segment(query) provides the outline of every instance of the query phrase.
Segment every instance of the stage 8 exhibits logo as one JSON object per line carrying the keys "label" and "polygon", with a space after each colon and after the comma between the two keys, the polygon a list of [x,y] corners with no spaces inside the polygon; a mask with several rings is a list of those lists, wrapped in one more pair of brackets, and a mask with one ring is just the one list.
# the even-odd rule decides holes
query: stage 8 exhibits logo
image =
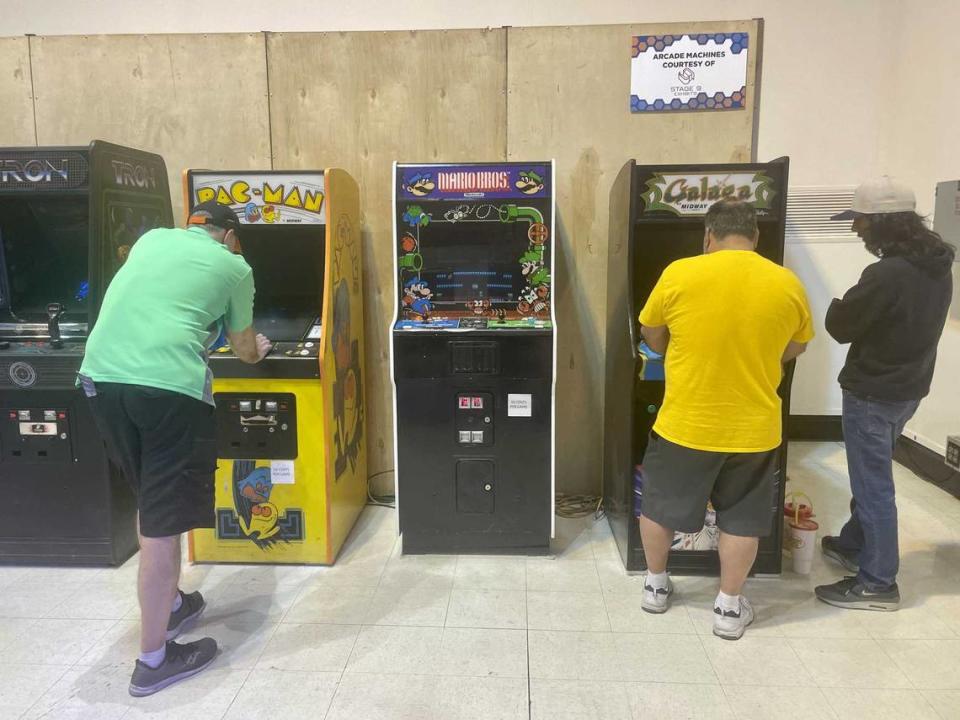
{"label": "stage 8 exhibits logo", "polygon": [[647,181],[643,198],[645,202],[645,212],[666,211],[682,216],[704,215],[711,205],[722,199],[735,199],[750,203],[758,210],[771,208],[776,192],[772,179],[760,172],[754,173],[731,173],[722,175],[676,174],[656,174]]}

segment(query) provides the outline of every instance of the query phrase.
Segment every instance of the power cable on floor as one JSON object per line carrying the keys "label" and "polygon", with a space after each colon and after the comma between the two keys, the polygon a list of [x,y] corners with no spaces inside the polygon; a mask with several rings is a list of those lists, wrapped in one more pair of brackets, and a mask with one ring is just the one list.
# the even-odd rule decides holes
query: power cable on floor
{"label": "power cable on floor", "polygon": [[581,494],[577,495],[557,494],[555,504],[555,512],[557,516],[565,518],[582,518],[592,516],[596,519],[600,519],[604,514],[602,506],[603,497],[599,495]]}
{"label": "power cable on floor", "polygon": [[396,508],[396,500],[395,495],[391,493],[387,494],[379,495],[373,492],[371,481],[378,477],[385,475],[394,473],[394,469],[389,469],[369,475],[367,479],[367,504],[376,506]]}

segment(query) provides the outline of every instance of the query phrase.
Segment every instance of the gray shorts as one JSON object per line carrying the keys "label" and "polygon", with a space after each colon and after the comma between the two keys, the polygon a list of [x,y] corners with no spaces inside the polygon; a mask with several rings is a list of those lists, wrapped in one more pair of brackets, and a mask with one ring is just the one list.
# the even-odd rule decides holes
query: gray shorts
{"label": "gray shorts", "polygon": [[748,537],[764,537],[770,534],[778,507],[779,471],[779,448],[767,452],[749,453],[726,453],[697,450],[674,444],[651,431],[643,463],[642,515],[671,530],[686,533],[699,532],[703,526],[708,501],[712,502],[720,530],[730,535]]}

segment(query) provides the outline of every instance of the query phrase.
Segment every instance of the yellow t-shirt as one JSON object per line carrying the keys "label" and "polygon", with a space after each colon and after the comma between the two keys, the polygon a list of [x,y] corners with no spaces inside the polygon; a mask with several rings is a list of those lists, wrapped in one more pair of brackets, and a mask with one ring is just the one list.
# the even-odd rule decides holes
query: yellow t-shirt
{"label": "yellow t-shirt", "polygon": [[641,325],[653,327],[667,325],[670,336],[665,358],[666,393],[653,430],[673,443],[700,450],[719,452],[765,452],[781,445],[781,401],[776,392],[782,376],[781,358],[790,341],[807,342],[814,336],[810,311],[803,285],[792,272],[751,251],[723,250],[675,261],[664,270],[639,317]]}

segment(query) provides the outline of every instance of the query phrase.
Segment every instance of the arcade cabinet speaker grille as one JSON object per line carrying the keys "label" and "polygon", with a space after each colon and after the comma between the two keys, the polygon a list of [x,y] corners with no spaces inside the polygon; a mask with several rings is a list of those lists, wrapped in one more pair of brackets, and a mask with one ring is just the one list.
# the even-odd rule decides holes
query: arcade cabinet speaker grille
{"label": "arcade cabinet speaker grille", "polygon": [[498,374],[500,369],[499,346],[498,342],[452,341],[449,343],[451,355],[451,365],[453,374]]}

